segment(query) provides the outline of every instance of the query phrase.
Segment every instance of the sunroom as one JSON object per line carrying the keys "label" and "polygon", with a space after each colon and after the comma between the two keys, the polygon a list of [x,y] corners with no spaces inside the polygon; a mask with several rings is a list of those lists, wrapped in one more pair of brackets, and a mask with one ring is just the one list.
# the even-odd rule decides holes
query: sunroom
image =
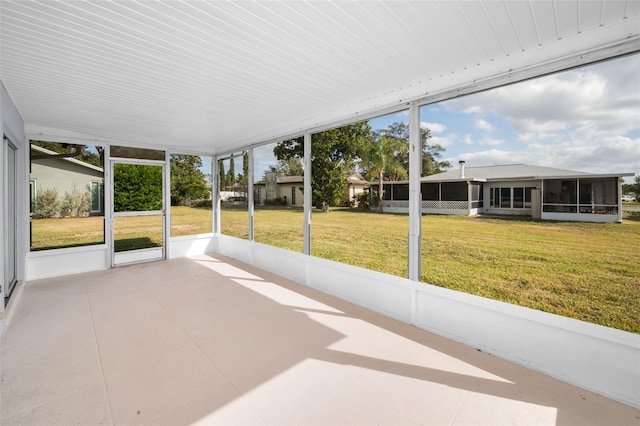
{"label": "sunroom", "polygon": [[[635,55],[640,51],[640,5],[632,1],[450,2],[147,2],[130,0],[121,2],[2,1],[1,8],[0,122],[2,126],[0,237],[2,289],[3,422],[36,423],[56,413],[73,413],[81,396],[101,398],[107,423],[184,422],[257,423],[322,423],[403,422],[402,407],[417,407],[407,423],[454,422],[459,412],[475,412],[487,397],[498,407],[520,406],[520,420],[535,407],[537,418],[549,423],[576,419],[597,422],[595,406],[617,419],[633,419],[638,407],[640,341],[637,334],[430,285],[423,280],[421,243],[431,237],[421,229],[422,207],[436,192],[422,182],[422,126],[428,106],[566,70]],[[386,253],[397,240],[402,253],[386,256],[403,264],[397,273],[384,273],[330,259],[319,250],[326,228],[312,203],[320,163],[347,151],[319,154],[317,135],[390,115],[402,116],[408,125],[406,185],[396,195],[409,211],[393,234],[379,237],[371,251]],[[276,232],[283,246],[266,242],[265,231],[274,224],[263,211],[255,210],[254,187],[277,146],[294,149],[303,169],[301,209],[296,209]],[[67,206],[78,200],[81,222],[92,227],[84,234],[74,225],[60,226],[76,219],[60,207],[50,217],[34,218],[38,197],[46,188],[33,166],[53,151],[59,164],[79,166],[92,171],[85,196],[67,188]],[[550,398],[532,384],[523,402],[518,399],[517,374],[491,374],[492,357],[484,360],[479,371],[466,371],[480,351],[523,368],[558,380],[551,395],[560,395],[569,382],[572,396],[586,390],[599,402],[581,413],[584,402]],[[388,407],[358,389],[386,389],[386,379],[397,380],[408,398],[412,382],[423,391],[433,385],[429,407],[447,407],[443,418],[430,417],[422,404],[407,404],[388,395]],[[609,186],[576,179],[576,212],[606,213],[611,201]],[[431,349],[452,359],[445,342],[429,348],[423,333],[463,343],[457,373],[444,364],[429,364]],[[199,198],[176,196],[177,177],[186,163],[199,172],[205,185]],[[73,361],[87,350],[92,355],[91,380],[56,387],[56,381],[84,365]],[[347,383],[337,366],[346,366],[357,391],[320,398],[324,390]],[[31,372],[45,378],[52,387],[20,388],[20,378]],[[295,400],[319,405],[308,411],[287,407],[287,389],[296,389]],[[182,212],[201,200],[203,219],[180,222]],[[446,386],[465,393],[448,404],[437,398]],[[230,383],[221,395],[198,380],[214,383],[221,375]],[[487,422],[508,420],[511,408],[491,410]],[[488,197],[477,184],[465,201],[478,204]],[[58,332],[34,338],[23,332],[30,325]],[[243,377],[238,365],[252,366],[252,356],[260,361],[253,377]],[[202,403],[198,416],[179,417],[182,410]],[[222,203],[221,190],[235,188],[233,202]],[[219,341],[249,343],[224,352]],[[77,340],[65,333],[78,327],[87,333]],[[195,350],[198,364],[177,356]],[[173,371],[178,387],[161,381]],[[381,330],[393,336],[392,342],[375,338]],[[340,403],[364,394],[350,409]],[[367,408],[378,407],[380,416],[366,416]],[[299,377],[297,368],[320,366]],[[52,360],[63,362],[59,370],[49,370]],[[164,343],[177,345],[164,358]],[[285,335],[258,326],[287,329]],[[83,422],[83,417],[63,417],[59,420]],[[126,405],[147,398],[142,408]],[[130,354],[140,371],[126,364]],[[359,382],[360,371],[375,373]],[[363,257],[369,250],[350,246]],[[162,357],[162,369],[150,362]],[[94,239],[72,240],[81,234]],[[473,402],[461,409],[470,394]]]}

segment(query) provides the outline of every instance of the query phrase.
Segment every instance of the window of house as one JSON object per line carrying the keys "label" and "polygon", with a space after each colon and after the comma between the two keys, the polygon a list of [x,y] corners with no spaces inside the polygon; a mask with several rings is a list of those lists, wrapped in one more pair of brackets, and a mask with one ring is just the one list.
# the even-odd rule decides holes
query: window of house
{"label": "window of house", "polygon": [[483,187],[481,184],[477,183],[471,183],[471,200],[472,202],[471,207],[474,208],[478,208],[483,206]]}
{"label": "window of house", "polygon": [[405,201],[409,200],[409,184],[396,184],[394,185],[393,186],[393,200],[396,200]]}
{"label": "window of house", "polygon": [[171,210],[171,236],[178,236],[202,234],[212,232],[212,173],[212,158],[207,156],[190,155],[173,153],[170,156],[170,188]]}
{"label": "window of house", "polygon": [[524,202],[524,207],[527,208],[531,208],[532,206],[532,189],[536,189],[532,187],[525,187],[524,190],[524,197],[525,195]]}
{"label": "window of house", "polygon": [[437,201],[439,200],[439,183],[422,183],[421,186],[422,200]]}
{"label": "window of house", "polygon": [[513,190],[513,208],[524,208],[524,188],[518,187],[514,187]]}
{"label": "window of house", "polygon": [[443,182],[441,185],[441,193],[442,201],[468,201],[468,189],[467,182]]}
{"label": "window of house", "polygon": [[29,184],[30,182],[30,214],[34,213],[36,199],[37,189],[37,183],[36,179],[30,179]]}
{"label": "window of house", "polygon": [[297,187],[293,186],[291,188],[291,205],[294,206],[296,205],[296,188]]}
{"label": "window of house", "polygon": [[31,251],[98,244],[104,243],[104,195],[102,189],[102,183],[104,179],[103,160],[103,147],[99,146],[61,143],[42,141],[31,141],[30,160],[30,185]]}
{"label": "window of house", "polygon": [[511,208],[511,188],[507,187],[508,188],[500,188],[500,207],[503,208]]}
{"label": "window of house", "polygon": [[103,194],[102,185],[102,181],[90,181],[91,203],[91,208],[90,213],[94,214],[98,214],[103,213],[102,206]]}
{"label": "window of house", "polygon": [[[383,195],[382,200],[388,201],[393,199],[393,194],[392,185],[390,184],[383,184]],[[375,184],[375,190],[377,195],[378,188],[377,184],[376,186]]]}

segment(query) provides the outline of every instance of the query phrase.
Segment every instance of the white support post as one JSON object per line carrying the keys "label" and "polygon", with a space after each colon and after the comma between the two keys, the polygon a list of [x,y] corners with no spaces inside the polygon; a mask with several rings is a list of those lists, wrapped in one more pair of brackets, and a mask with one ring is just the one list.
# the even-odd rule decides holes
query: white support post
{"label": "white support post", "polygon": [[422,211],[421,207],[422,203],[421,196],[422,150],[420,122],[420,107],[416,104],[412,104],[409,111],[410,119],[409,126],[410,130],[409,147],[409,234],[408,247],[409,269],[409,280],[420,281],[421,275],[420,267],[421,259],[421,221]]}
{"label": "white support post", "polygon": [[248,148],[248,174],[247,178],[248,186],[247,190],[248,192],[247,196],[248,204],[249,228],[249,240],[252,241],[254,240],[254,196],[253,181],[254,183],[253,175],[254,171],[253,156],[253,147]]}
{"label": "white support post", "polygon": [[304,254],[309,255],[311,254],[311,223],[312,201],[311,172],[312,169],[311,164],[311,145],[312,137],[311,133],[307,132],[304,135],[304,157],[303,161],[304,171],[304,248]]}
{"label": "white support post", "polygon": [[212,210],[213,232],[219,234],[221,230],[220,211],[221,206],[220,201],[220,177],[219,156],[213,156],[212,159]]}
{"label": "white support post", "polygon": [[110,153],[111,151],[111,145],[104,145],[103,158],[103,162],[104,196],[104,241],[109,247],[106,253],[107,259],[107,264],[110,268],[114,267],[113,259],[115,250],[114,246],[113,229],[114,224],[113,215],[113,199],[114,181],[112,171],[112,165]]}
{"label": "white support post", "polygon": [[623,178],[621,177],[618,178],[617,198],[617,202],[618,206],[617,211],[617,222],[621,223],[622,221],[623,216],[622,205],[622,198],[623,192],[622,190]]}
{"label": "white support post", "polygon": [[164,216],[164,229],[163,259],[170,259],[170,248],[169,239],[171,235],[171,161],[171,155],[168,149],[165,153],[165,163],[163,167],[163,177],[164,181],[163,186],[163,194],[164,200],[163,204]]}

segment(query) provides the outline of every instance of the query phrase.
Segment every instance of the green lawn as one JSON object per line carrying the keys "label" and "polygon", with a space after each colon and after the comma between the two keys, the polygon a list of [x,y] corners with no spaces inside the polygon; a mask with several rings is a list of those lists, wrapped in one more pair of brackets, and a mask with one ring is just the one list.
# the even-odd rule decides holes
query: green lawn
{"label": "green lawn", "polygon": [[[423,215],[422,236],[422,281],[449,288],[633,332],[640,332],[640,277],[637,259],[640,252],[640,221],[627,219],[621,224],[559,223],[521,219],[498,219]],[[314,213],[312,219],[312,255],[401,276],[407,276],[407,252],[408,216],[379,214],[349,210],[333,210],[328,213]],[[256,241],[302,252],[302,212],[298,210],[258,210],[255,214]],[[244,210],[238,217],[246,218]]]}
{"label": "green lawn", "polygon": [[[640,274],[638,270],[638,255],[640,251],[640,218],[628,217],[620,224],[559,223],[526,219],[473,218],[453,216],[422,216],[422,280],[432,284],[633,332],[640,333]],[[408,219],[406,215],[378,214],[346,209],[335,209],[327,213],[314,212],[312,218],[312,255],[400,276],[407,276],[407,251]],[[256,241],[299,252],[303,250],[303,210],[267,208],[255,210],[254,231]],[[80,238],[101,242],[102,218],[48,219],[34,220],[33,225],[41,237],[37,242],[60,244]],[[211,210],[182,207],[172,207],[172,236],[211,232]],[[248,235],[248,217],[246,209],[234,207],[221,211],[222,232],[245,239]],[[120,229],[129,231],[123,238],[135,239],[137,226],[123,224]]]}

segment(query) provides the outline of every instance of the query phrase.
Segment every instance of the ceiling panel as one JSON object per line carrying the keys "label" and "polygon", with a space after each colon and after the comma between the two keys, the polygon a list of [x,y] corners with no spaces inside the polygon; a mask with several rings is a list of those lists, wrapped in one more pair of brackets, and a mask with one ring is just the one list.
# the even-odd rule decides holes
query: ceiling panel
{"label": "ceiling panel", "polygon": [[639,50],[640,2],[624,0],[448,1],[372,1],[274,2],[146,1],[142,0],[96,1],[3,0],[0,4],[0,77],[30,129],[40,129],[52,135],[73,132],[81,137],[121,143],[215,153],[392,109],[406,108],[407,103],[473,83],[547,64],[546,72],[557,61],[575,54],[588,61],[586,53],[610,46],[625,45],[624,51]]}

